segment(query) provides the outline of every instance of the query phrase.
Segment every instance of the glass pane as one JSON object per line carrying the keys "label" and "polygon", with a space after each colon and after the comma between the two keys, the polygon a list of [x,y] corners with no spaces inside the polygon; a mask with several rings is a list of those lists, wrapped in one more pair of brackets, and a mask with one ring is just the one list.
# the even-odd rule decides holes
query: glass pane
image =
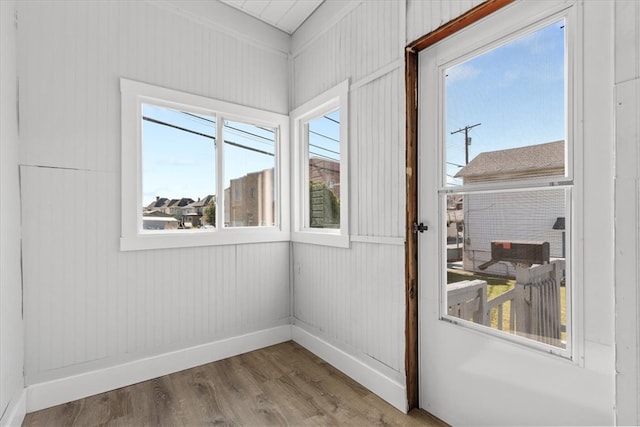
{"label": "glass pane", "polygon": [[541,176],[564,175],[566,126],[565,121],[565,42],[564,19],[445,70],[446,117],[445,130],[445,176],[443,181],[450,186],[472,183]]}
{"label": "glass pane", "polygon": [[215,227],[215,142],[216,128],[215,117],[182,110],[177,110],[150,104],[142,104],[142,200],[143,230],[181,230],[185,229],[202,230]]}
{"label": "glass pane", "polygon": [[307,123],[306,128],[308,149],[309,205],[309,227],[314,228],[340,228],[340,115],[338,110],[317,118]]}
{"label": "glass pane", "polygon": [[276,133],[274,129],[233,121],[225,121],[223,130],[224,136],[225,181],[224,214],[225,227],[242,227],[275,226],[275,173]]}
{"label": "glass pane", "polygon": [[443,226],[446,230],[446,314],[495,329],[523,336],[566,349],[566,320],[567,307],[565,269],[566,251],[565,220],[568,216],[567,207],[568,189],[540,189],[533,190],[462,194],[450,194],[442,197],[446,209]]}

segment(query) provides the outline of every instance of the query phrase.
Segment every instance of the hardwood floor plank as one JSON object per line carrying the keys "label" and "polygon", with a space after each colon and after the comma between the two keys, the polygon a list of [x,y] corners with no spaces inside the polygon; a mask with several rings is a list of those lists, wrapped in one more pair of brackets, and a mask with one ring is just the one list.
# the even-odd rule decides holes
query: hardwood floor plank
{"label": "hardwood floor plank", "polygon": [[25,418],[23,427],[38,426],[200,426],[205,425],[228,426],[440,426],[446,425],[423,411],[415,410],[405,416],[373,393],[294,342],[288,342],[194,368],[29,414]]}

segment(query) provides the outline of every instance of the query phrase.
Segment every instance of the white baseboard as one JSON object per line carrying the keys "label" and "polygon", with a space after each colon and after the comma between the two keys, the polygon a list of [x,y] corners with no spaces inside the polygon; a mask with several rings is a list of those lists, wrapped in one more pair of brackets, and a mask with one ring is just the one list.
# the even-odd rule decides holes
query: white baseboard
{"label": "white baseboard", "polygon": [[287,341],[291,340],[292,336],[291,325],[283,325],[277,327],[175,351],[122,364],[51,381],[31,385],[26,388],[26,412],[31,412],[101,393],[216,361]]}
{"label": "white baseboard", "polygon": [[15,400],[11,403],[4,414],[0,420],[0,427],[19,427],[21,426],[26,414],[26,406],[27,396],[26,389],[22,389]]}
{"label": "white baseboard", "polygon": [[298,326],[294,325],[292,329],[293,340],[364,386],[402,412],[407,413],[408,407],[406,391],[406,387],[395,380],[374,369],[360,360]]}

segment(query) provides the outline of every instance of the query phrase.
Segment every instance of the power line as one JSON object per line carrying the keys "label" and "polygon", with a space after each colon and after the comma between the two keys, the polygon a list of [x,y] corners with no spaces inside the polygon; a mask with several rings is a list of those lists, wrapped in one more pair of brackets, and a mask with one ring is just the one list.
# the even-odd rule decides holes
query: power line
{"label": "power line", "polygon": [[313,131],[309,129],[309,133],[311,133],[319,136],[324,138],[335,142],[340,143],[340,140],[338,139],[333,138],[321,133]]}
{"label": "power line", "polygon": [[[149,117],[143,116],[143,120],[156,124],[169,127],[206,138],[211,139],[215,141],[216,139],[215,137],[185,128],[169,123],[155,119]],[[248,146],[235,142],[227,140],[224,140],[224,143],[244,149],[267,155],[274,157],[276,154]]]}
{"label": "power line", "polygon": [[339,124],[341,123],[337,120],[330,117],[326,115],[323,116],[323,117],[328,120],[333,122],[337,124]]}
{"label": "power line", "polygon": [[313,144],[309,144],[310,147],[314,147],[324,151],[339,155],[340,155],[340,152],[328,149],[318,145]]}

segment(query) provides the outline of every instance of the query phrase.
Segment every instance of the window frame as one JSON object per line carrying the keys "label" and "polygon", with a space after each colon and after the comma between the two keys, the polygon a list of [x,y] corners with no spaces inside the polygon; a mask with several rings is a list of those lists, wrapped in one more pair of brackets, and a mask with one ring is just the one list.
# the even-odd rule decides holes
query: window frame
{"label": "window frame", "polygon": [[[120,78],[121,102],[121,222],[120,251],[122,251],[269,242],[290,240],[289,153],[289,116],[149,84]],[[142,108],[143,103],[207,114],[216,118],[216,141],[223,141],[223,121],[230,120],[272,128],[276,131],[274,174],[275,184],[275,226],[247,227],[224,227],[224,144],[215,144],[216,201],[216,228],[204,230],[142,231]]]}
{"label": "window frame", "polygon": [[[293,185],[293,222],[292,241],[298,242],[346,248],[350,247],[349,222],[349,114],[348,98],[350,81],[346,80],[297,108],[291,112],[291,126],[293,138],[293,171],[295,179]],[[307,123],[325,114],[340,110],[340,228],[309,228],[309,187],[308,166],[309,162],[308,147],[308,139],[305,131]]]}
{"label": "window frame", "polygon": [[[439,285],[439,320],[465,327],[496,338],[575,361],[581,350],[582,330],[578,321],[581,315],[579,304],[580,290],[577,285],[580,281],[580,271],[574,267],[580,263],[577,228],[578,219],[581,214],[581,191],[582,187],[580,157],[581,123],[580,116],[581,94],[575,89],[580,87],[583,78],[576,68],[581,58],[578,29],[580,22],[576,3],[569,3],[552,11],[545,10],[534,16],[522,16],[522,20],[514,19],[514,24],[508,28],[493,28],[484,33],[482,39],[469,43],[467,31],[453,35],[449,40],[456,38],[465,38],[466,42],[449,54],[439,58],[436,63],[438,70],[438,112],[437,127],[440,141],[437,145],[438,171],[438,221],[442,224],[446,219],[446,196],[450,194],[477,194],[510,191],[521,191],[553,189],[564,189],[567,199],[565,205],[567,226],[566,235],[566,268],[570,285],[566,289],[566,348],[557,347],[490,328],[457,318],[447,313],[447,295],[443,285]],[[561,19],[565,19],[565,100],[565,159],[564,174],[548,176],[479,183],[469,183],[458,186],[448,185],[446,179],[446,134],[445,123],[446,87],[445,72],[448,68],[464,62],[553,23]],[[439,235],[440,281],[446,285],[446,229]],[[519,11],[512,6],[506,12],[518,15]]]}

